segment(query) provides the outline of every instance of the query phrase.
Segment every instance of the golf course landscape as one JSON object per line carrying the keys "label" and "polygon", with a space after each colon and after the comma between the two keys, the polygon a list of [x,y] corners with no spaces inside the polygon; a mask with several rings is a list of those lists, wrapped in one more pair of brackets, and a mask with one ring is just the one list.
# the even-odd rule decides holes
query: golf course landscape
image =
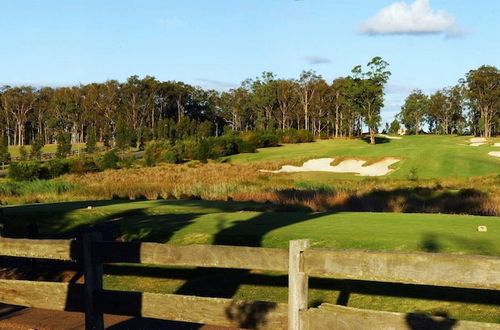
{"label": "golf course landscape", "polygon": [[[423,135],[392,139],[381,137],[377,145],[372,146],[362,139],[335,139],[260,149],[255,153],[242,153],[205,164],[193,161],[178,165],[161,165],[151,168],[138,167],[77,175],[71,174],[50,180],[15,185],[7,179],[0,181],[0,197],[9,204],[29,203],[3,207],[2,214],[5,235],[9,237],[30,237],[30,225],[35,224],[39,238],[58,238],[73,237],[90,226],[105,233],[109,239],[166,243],[175,245],[206,244],[286,248],[292,239],[310,238],[312,247],[343,249],[443,253],[500,256],[499,178],[500,160],[487,154],[500,139],[491,138],[482,146],[469,146],[471,137]],[[499,322],[498,298],[495,294],[455,289],[428,289],[410,285],[374,284],[345,280],[311,279],[309,303],[315,305],[325,302],[345,304],[354,307],[401,312],[415,312],[432,315],[445,313],[449,317],[476,321]],[[286,275],[276,273],[221,270],[216,272],[202,269],[137,266],[121,264],[105,266],[105,288],[110,289],[230,297],[236,299],[287,302]],[[372,164],[386,157],[400,158],[387,175],[372,177],[357,176],[351,173],[333,173],[316,171],[295,173],[272,173],[259,171],[276,169],[289,164],[299,165],[309,159],[334,158],[334,164],[346,159],[363,159]],[[478,232],[478,226],[487,226],[487,232]],[[380,202],[395,205],[375,207]]]}

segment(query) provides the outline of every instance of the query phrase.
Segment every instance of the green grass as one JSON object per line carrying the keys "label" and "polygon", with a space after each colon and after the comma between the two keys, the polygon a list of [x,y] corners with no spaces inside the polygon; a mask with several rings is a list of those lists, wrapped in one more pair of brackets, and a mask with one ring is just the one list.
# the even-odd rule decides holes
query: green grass
{"label": "green grass", "polygon": [[[385,157],[397,157],[403,160],[392,166],[397,170],[387,175],[388,178],[407,179],[414,168],[419,179],[425,179],[459,177],[469,177],[496,174],[500,173],[500,159],[488,155],[489,151],[498,150],[491,143],[500,142],[500,138],[490,139],[490,144],[477,147],[467,146],[470,137],[420,135],[422,136],[405,136],[400,140],[387,140],[374,146],[360,139],[346,139],[322,140],[312,143],[284,145],[280,147],[260,149],[255,154],[239,154],[227,158],[236,164],[265,161],[307,159],[331,157],[357,157],[369,159]],[[322,173],[321,177],[332,178],[360,178],[349,174]],[[291,176],[301,176],[306,178],[319,175],[316,173],[298,173]]]}
{"label": "green grass", "polygon": [[[42,149],[42,153],[55,153],[57,150],[57,145],[55,144],[46,144]],[[18,146],[9,146],[9,151],[11,155],[11,157],[17,157],[21,156],[19,151],[20,147]],[[72,150],[74,151],[79,149],[83,151],[85,148],[85,143],[75,143],[77,144],[72,144]],[[26,144],[25,148],[28,153],[28,155],[31,150],[31,146]]]}
{"label": "green grass", "polygon": [[[221,244],[286,248],[291,239],[310,238],[314,247],[352,249],[437,252],[464,254],[500,255],[500,217],[486,217],[432,214],[290,212],[284,212],[269,204],[198,201],[103,201],[32,205],[5,207],[3,211],[7,235],[20,237],[27,234],[27,226],[36,218],[41,237],[62,237],[78,228],[108,220],[117,225],[116,229],[124,240],[152,241],[179,245],[194,244]],[[482,321],[500,322],[498,300],[482,293],[445,289],[430,289],[403,285],[327,279],[311,279],[310,304],[347,302],[347,306],[401,312],[419,312],[431,314],[446,312],[450,317]],[[153,267],[134,265],[111,265],[106,267],[105,287],[110,289],[232,297],[239,299],[286,302],[287,292],[286,275],[273,273],[232,270],[218,271],[188,268]],[[477,233],[477,225],[488,225],[488,232]]]}
{"label": "green grass", "polygon": [[[188,244],[216,244],[257,246],[286,248],[291,239],[310,238],[314,247],[350,249],[405,251],[423,251],[470,254],[500,255],[500,217],[487,217],[434,214],[373,213],[341,212],[337,213],[317,212],[288,212],[275,210],[268,204],[200,201],[172,201],[157,200],[132,202],[118,201],[78,202],[18,206],[2,208],[6,222],[15,228],[14,234],[23,235],[22,226],[35,215],[38,220],[42,236],[55,236],[75,229],[83,225],[119,218],[119,230],[125,240],[141,240],[183,245]],[[484,233],[477,232],[477,225],[488,225],[488,232]]]}

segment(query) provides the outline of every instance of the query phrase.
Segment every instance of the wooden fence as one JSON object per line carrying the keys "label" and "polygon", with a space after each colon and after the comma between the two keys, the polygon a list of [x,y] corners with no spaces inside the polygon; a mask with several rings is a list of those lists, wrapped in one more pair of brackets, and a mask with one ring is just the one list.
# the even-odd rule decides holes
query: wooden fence
{"label": "wooden fence", "polygon": [[[14,257],[52,259],[79,262],[83,265],[85,284],[11,280],[0,280],[0,303],[57,310],[85,312],[86,329],[103,329],[103,313],[147,317],[170,320],[226,326],[273,329],[429,329],[500,329],[500,324],[453,320],[436,317],[358,309],[328,304],[323,304],[316,308],[307,308],[308,278],[312,276],[412,284],[493,290],[500,290],[500,257],[415,253],[355,251],[310,248],[309,240],[291,241],[288,249],[198,245],[180,246],[152,243],[130,243],[101,241],[99,233],[88,233],[80,240],[50,240],[0,239],[0,255]],[[289,274],[289,295],[288,304],[265,302],[250,302],[227,299],[178,295],[104,290],[102,284],[102,264],[115,262],[176,266],[190,266],[275,271]]]}

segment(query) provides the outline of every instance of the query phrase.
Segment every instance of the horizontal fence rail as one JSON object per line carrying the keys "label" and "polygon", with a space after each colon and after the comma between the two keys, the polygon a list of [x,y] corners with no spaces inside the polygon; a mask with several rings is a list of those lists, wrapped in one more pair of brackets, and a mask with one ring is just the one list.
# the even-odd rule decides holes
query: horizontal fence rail
{"label": "horizontal fence rail", "polygon": [[467,288],[474,288],[500,290],[500,257],[456,255],[431,253],[378,252],[368,251],[352,251],[325,249],[309,249],[304,252],[304,270],[311,276],[321,276],[338,278],[418,284]]}
{"label": "horizontal fence rail", "polygon": [[79,252],[79,248],[77,248],[78,242],[75,240],[45,240],[23,239],[16,239],[0,238],[0,256],[22,257],[29,258],[49,259],[73,261],[77,260],[77,253]]}
{"label": "horizontal fence rail", "polygon": [[[201,245],[179,246],[154,243],[130,242],[102,242],[99,235],[89,233],[83,235],[83,240],[37,240],[0,238],[0,255],[13,257],[51,259],[78,262],[83,265],[86,280],[84,284],[78,284],[9,280],[0,280],[0,303],[57,310],[85,312],[87,329],[102,328],[102,313],[148,317],[169,320],[249,328],[284,329],[324,329],[363,329],[375,326],[381,329],[414,329],[433,328],[441,322],[452,322],[453,329],[500,329],[500,324],[493,324],[425,317],[417,315],[374,311],[324,304],[317,308],[307,308],[309,276],[331,278],[493,290],[500,290],[500,257],[422,253],[355,251],[311,248],[308,240],[291,241],[289,249]],[[165,294],[103,290],[102,285],[102,264],[116,262],[174,266],[247,269],[283,272],[289,275],[289,304],[266,302],[249,302],[227,299]]]}
{"label": "horizontal fence rail", "polygon": [[191,266],[221,268],[246,269],[276,271],[288,272],[288,249],[283,249],[228,246],[206,245],[198,245],[178,246],[154,243],[131,243],[109,242],[95,242],[92,249],[94,260],[104,263],[118,262],[133,263],[140,263],[156,265],[185,266]]}

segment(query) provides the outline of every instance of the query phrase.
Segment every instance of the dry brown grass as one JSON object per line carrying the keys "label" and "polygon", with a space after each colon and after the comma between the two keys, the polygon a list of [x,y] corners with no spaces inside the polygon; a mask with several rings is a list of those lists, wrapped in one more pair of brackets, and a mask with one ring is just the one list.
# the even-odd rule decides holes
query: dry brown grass
{"label": "dry brown grass", "polygon": [[305,208],[315,211],[357,211],[447,213],[486,215],[500,215],[500,176],[491,176],[466,179],[430,180],[411,181],[386,178],[369,178],[357,180],[334,180],[327,183],[317,182],[299,181],[300,176],[263,173],[258,169],[274,169],[285,164],[285,160],[271,162],[237,165],[226,163],[211,162],[207,164],[192,162],[180,165],[162,165],[157,167],[113,170],[82,175],[68,175],[57,179],[71,183],[77,188],[62,194],[34,194],[27,196],[0,196],[3,204],[98,199],[187,199],[250,201],[285,205],[291,208]]}

